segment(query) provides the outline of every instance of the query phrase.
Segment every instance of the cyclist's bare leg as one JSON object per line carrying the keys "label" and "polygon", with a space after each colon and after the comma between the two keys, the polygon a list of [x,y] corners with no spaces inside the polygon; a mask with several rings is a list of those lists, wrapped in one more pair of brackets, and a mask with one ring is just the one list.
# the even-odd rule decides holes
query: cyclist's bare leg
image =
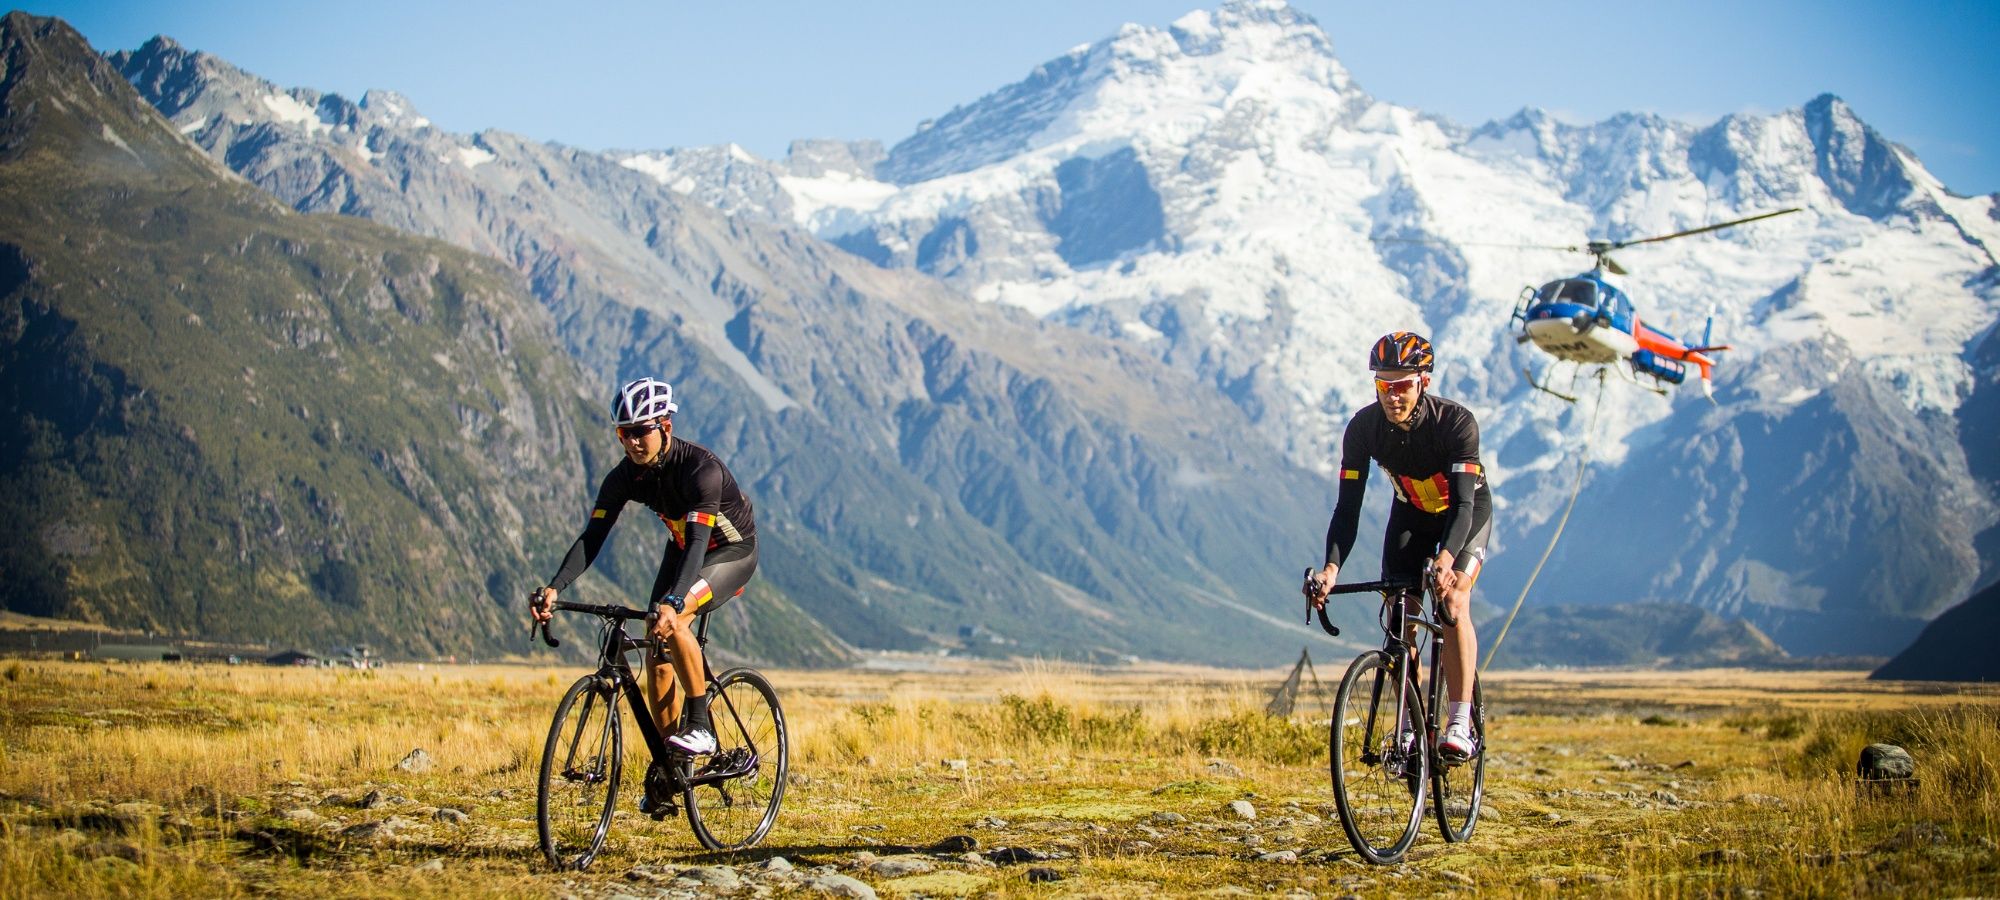
{"label": "cyclist's bare leg", "polygon": [[1476,570],[1470,573],[1461,573],[1458,582],[1444,596],[1446,611],[1457,624],[1444,626],[1441,651],[1449,701],[1455,703],[1468,703],[1472,700],[1474,672],[1477,655],[1477,639],[1470,612],[1470,597],[1477,574]]}
{"label": "cyclist's bare leg", "polygon": [[[703,663],[701,647],[694,634],[693,621],[699,611],[689,608],[667,620],[667,643],[672,656],[672,667],[686,696],[698,698],[705,695],[706,685],[703,675]],[[662,614],[669,612],[663,608]]]}
{"label": "cyclist's bare leg", "polygon": [[671,661],[664,655],[648,651],[645,684],[649,710],[657,726],[663,735],[671,733],[679,717],[681,702],[681,694],[676,688],[676,675]]}

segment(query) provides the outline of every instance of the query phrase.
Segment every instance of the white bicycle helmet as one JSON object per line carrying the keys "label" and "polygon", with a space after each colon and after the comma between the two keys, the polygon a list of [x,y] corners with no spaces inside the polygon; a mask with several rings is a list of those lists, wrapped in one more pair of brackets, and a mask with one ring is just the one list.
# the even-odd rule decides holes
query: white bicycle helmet
{"label": "white bicycle helmet", "polygon": [[614,399],[613,414],[615,424],[620,426],[629,425],[671,415],[678,407],[673,401],[673,388],[665,382],[648,377],[627,383],[618,392]]}

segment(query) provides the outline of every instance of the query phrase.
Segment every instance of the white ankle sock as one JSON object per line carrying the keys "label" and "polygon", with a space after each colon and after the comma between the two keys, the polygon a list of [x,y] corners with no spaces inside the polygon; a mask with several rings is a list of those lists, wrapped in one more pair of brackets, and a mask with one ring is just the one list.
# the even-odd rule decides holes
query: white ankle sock
{"label": "white ankle sock", "polygon": [[1450,724],[1463,725],[1469,733],[1471,729],[1472,709],[1472,703],[1450,702],[1449,707]]}

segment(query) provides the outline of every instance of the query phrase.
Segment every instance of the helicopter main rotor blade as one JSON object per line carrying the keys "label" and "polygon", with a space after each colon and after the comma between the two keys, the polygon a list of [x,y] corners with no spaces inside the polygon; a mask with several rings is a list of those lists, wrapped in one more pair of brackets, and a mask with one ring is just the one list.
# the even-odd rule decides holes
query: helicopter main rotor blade
{"label": "helicopter main rotor blade", "polygon": [[1380,243],[1410,243],[1462,247],[1476,247],[1522,249],[1538,249],[1564,251],[1581,251],[1582,248],[1571,246],[1540,245],[1467,241],[1451,241],[1439,239],[1384,237],[1370,237],[1371,242]]}
{"label": "helicopter main rotor blade", "polygon": [[1614,250],[1640,244],[1659,242],[1718,230],[1773,217],[1802,211],[1800,208],[1789,208],[1739,219],[1705,226],[1664,235],[1609,243],[1605,250]]}

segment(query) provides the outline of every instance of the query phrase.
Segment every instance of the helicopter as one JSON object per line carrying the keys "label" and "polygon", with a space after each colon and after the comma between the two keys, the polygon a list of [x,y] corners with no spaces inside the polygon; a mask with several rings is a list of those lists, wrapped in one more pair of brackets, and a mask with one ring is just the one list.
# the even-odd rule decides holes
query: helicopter
{"label": "helicopter", "polygon": [[[1579,364],[1613,365],[1622,359],[1629,364],[1634,384],[1640,374],[1655,380],[1649,389],[1665,395],[1664,384],[1683,385],[1691,365],[1697,369],[1703,396],[1714,402],[1710,374],[1717,361],[1712,355],[1732,348],[1712,343],[1712,312],[1699,345],[1689,345],[1668,333],[1643,322],[1624,291],[1607,281],[1604,274],[1629,274],[1610,254],[1623,248],[1696,235],[1800,211],[1794,207],[1663,235],[1620,241],[1592,240],[1581,246],[1542,248],[1590,253],[1595,263],[1590,271],[1522,289],[1509,322],[1522,325],[1515,343],[1530,342],[1559,361]],[[1530,386],[1573,403],[1576,397],[1557,391],[1525,370]]]}

